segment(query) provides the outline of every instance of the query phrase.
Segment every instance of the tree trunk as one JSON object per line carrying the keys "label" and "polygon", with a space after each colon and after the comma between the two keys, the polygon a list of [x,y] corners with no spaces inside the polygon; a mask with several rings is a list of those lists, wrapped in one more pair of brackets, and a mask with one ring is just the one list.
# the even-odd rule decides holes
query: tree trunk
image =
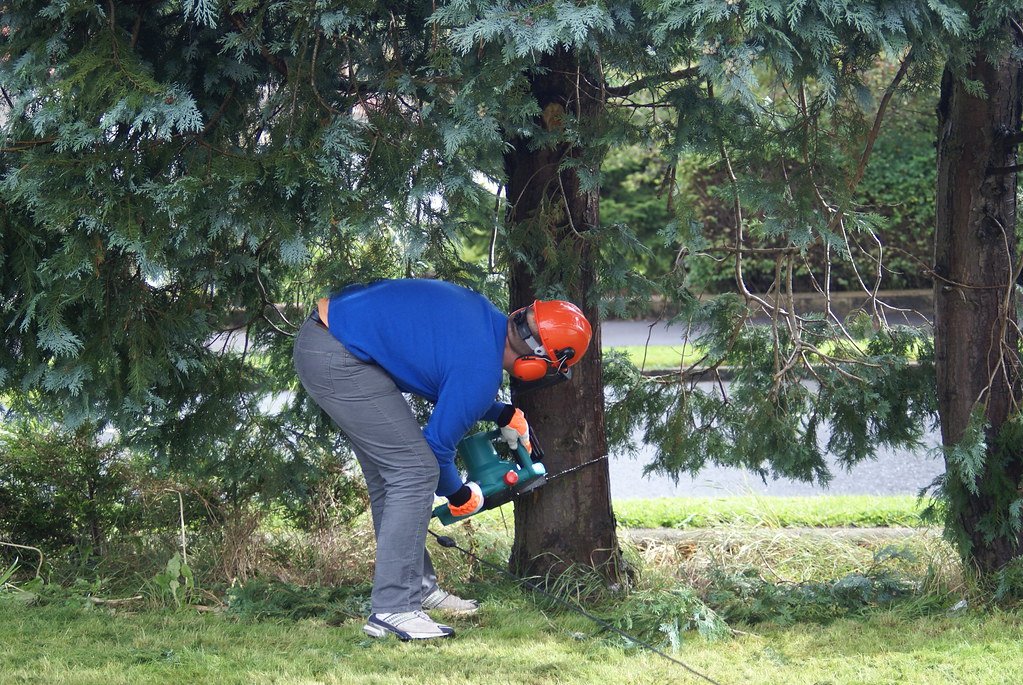
{"label": "tree trunk", "polygon": [[[529,305],[536,297],[533,273],[543,274],[567,290],[568,298],[581,308],[593,327],[593,340],[584,358],[573,367],[574,377],[570,382],[512,398],[527,416],[546,455],[545,464],[551,475],[607,454],[599,321],[594,284],[596,279],[595,246],[584,235],[598,224],[599,192],[581,189],[577,172],[559,167],[566,158],[579,156],[580,149],[563,142],[531,148],[531,140],[517,137],[504,157],[511,226],[520,235],[536,235],[557,245],[558,259],[550,260],[537,248],[528,265],[519,260],[511,268],[511,307]],[[559,479],[515,502],[515,538],[509,566],[516,573],[534,576],[557,576],[576,564],[597,569],[608,579],[618,580],[622,565],[611,502],[608,465],[604,460]],[[600,78],[579,64],[575,53],[560,51],[543,59],[547,72],[531,78],[532,91],[542,112],[539,124],[556,137],[563,127],[566,111],[587,122],[601,115],[603,107],[602,93],[593,86]]]}
{"label": "tree trunk", "polygon": [[[993,520],[1004,519],[1008,511],[997,511],[1011,501],[1023,475],[1023,454],[1017,452],[1009,457],[995,455],[995,442],[1007,420],[1019,411],[1019,335],[1015,314],[1016,211],[1015,134],[1019,132],[1021,109],[1020,63],[1006,52],[1001,55],[978,53],[961,79],[947,71],[943,76],[939,108],[938,167],[935,250],[935,352],[938,404],[943,443],[947,448],[962,441],[974,408],[982,407],[986,421],[986,460],[975,491],[951,477],[948,484],[953,489],[950,531],[959,539],[964,556],[983,572],[997,571],[1021,551],[1019,533],[992,536],[984,534]],[[982,84],[986,97],[971,96],[965,85],[966,79]],[[945,458],[950,476],[957,469]]]}

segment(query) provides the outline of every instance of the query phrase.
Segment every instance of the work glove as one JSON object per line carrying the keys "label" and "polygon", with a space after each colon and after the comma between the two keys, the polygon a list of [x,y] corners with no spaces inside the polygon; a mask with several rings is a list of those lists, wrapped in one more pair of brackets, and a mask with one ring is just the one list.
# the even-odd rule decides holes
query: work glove
{"label": "work glove", "polygon": [[529,438],[529,428],[522,410],[509,406],[499,418],[498,422],[501,432],[501,437],[511,449],[515,450],[520,442],[528,453],[533,453]]}
{"label": "work glove", "polygon": [[476,513],[482,509],[484,502],[484,498],[480,486],[476,483],[471,481],[466,483],[457,491],[448,496],[448,507],[451,514],[456,517],[466,516]]}

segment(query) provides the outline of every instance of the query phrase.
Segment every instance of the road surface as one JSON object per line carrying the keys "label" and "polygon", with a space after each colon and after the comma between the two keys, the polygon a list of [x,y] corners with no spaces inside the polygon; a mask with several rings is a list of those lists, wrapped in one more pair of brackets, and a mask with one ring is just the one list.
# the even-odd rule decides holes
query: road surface
{"label": "road surface", "polygon": [[[934,450],[941,440],[934,431],[928,431],[922,449],[913,452],[884,450],[873,460],[864,462],[849,470],[833,465],[833,479],[828,487],[787,480],[769,480],[765,483],[754,474],[736,468],[710,467],[695,475],[681,478],[676,485],[670,477],[654,475],[642,476],[643,467],[651,462],[654,455],[653,448],[645,446],[635,458],[613,456],[610,460],[611,492],[614,499],[681,496],[720,496],[750,494],[777,496],[798,496],[838,494],[917,494],[945,470],[941,459]],[[603,347],[650,344],[655,345],[681,344],[682,331],[663,322],[645,321],[607,321],[601,323]]]}

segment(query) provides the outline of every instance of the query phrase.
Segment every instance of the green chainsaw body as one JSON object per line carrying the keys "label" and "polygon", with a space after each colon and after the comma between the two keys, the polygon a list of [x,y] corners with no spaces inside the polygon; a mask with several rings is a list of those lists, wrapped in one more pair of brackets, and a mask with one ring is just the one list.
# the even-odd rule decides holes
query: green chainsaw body
{"label": "green chainsaw body", "polygon": [[[474,481],[479,485],[484,496],[484,505],[481,511],[498,507],[510,501],[517,495],[533,490],[546,482],[546,470],[543,464],[532,460],[529,453],[520,443],[515,450],[509,450],[511,456],[503,457],[498,453],[495,443],[502,438],[500,430],[479,432],[461,440],[456,450],[466,469],[466,481]],[[453,517],[446,503],[434,508],[433,515],[446,525],[468,518],[473,515]]]}

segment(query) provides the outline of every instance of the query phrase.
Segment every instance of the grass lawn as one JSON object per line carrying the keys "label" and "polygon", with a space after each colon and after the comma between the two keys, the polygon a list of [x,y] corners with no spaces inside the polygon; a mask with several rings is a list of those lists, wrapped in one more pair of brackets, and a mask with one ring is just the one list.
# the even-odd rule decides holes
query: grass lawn
{"label": "grass lawn", "polygon": [[[701,361],[705,354],[703,349],[691,344],[685,344],[680,341],[677,345],[643,345],[621,346],[606,349],[624,353],[634,365],[642,370],[651,371],[670,371],[688,367]],[[821,345],[822,351],[827,354],[851,354],[848,350],[843,351],[841,347],[831,342]],[[918,350],[911,353],[910,357],[915,359],[918,354]]]}
{"label": "grass lawn", "polygon": [[[797,497],[752,496],[682,497],[614,500],[613,507],[619,525],[628,528],[666,528],[679,529],[702,528],[730,525],[763,528],[818,527],[919,527],[925,525],[920,516],[924,506],[917,497],[909,495],[880,496],[862,495],[837,495]],[[475,516],[475,520],[482,524],[511,527],[512,510],[506,507],[502,510],[491,510]]]}
{"label": "grass lawn", "polygon": [[[768,498],[682,499],[675,514],[669,500],[616,502],[618,515],[646,528],[656,521],[685,521],[685,526],[703,525],[698,538],[678,542],[623,538],[627,560],[636,571],[634,594],[613,596],[586,608],[634,635],[644,626],[657,646],[721,684],[1013,684],[1023,681],[1023,608],[999,609],[979,604],[950,547],[931,530],[916,530],[896,539],[849,539],[820,530],[783,534],[782,528],[889,520],[911,525],[916,503],[914,498]],[[459,634],[451,640],[409,644],[369,639],[361,633],[372,554],[363,530],[339,558],[351,580],[334,581],[341,594],[330,599],[315,587],[307,589],[318,604],[298,620],[264,617],[286,614],[245,608],[232,592],[228,610],[198,614],[193,608],[163,609],[152,596],[116,611],[92,604],[80,589],[44,591],[33,605],[21,593],[0,590],[0,684],[95,685],[186,683],[307,685],[320,684],[438,685],[449,682],[471,685],[615,685],[708,682],[645,650],[628,646],[578,614],[555,608],[454,551],[429,544],[444,584],[463,596],[480,598],[484,607],[478,616],[451,620]],[[507,556],[511,545],[510,524],[495,511],[466,523],[437,529],[499,565]],[[726,622],[705,635],[693,629],[657,632],[663,620],[692,625],[693,607],[712,607]],[[859,592],[883,587],[889,577],[907,592],[891,601]],[[213,606],[226,598],[223,590],[207,587],[197,599]],[[108,598],[135,594],[131,591],[100,590]],[[967,610],[950,609],[964,596],[971,602]],[[707,597],[707,606],[678,598]],[[854,595],[848,610],[835,607]]]}
{"label": "grass lawn", "polygon": [[693,345],[679,343],[671,346],[656,345],[646,346],[640,345],[609,348],[616,351],[625,353],[633,365],[643,370],[664,370],[679,369],[684,362],[687,367],[699,361],[705,354]]}
{"label": "grass lawn", "polygon": [[833,496],[791,497],[746,496],[724,497],[687,497],[619,500],[613,503],[619,525],[635,528],[701,528],[730,524],[771,528],[800,527],[917,527],[923,525],[921,515],[924,505],[915,496],[876,496],[837,495]]}
{"label": "grass lawn", "polygon": [[[263,622],[220,615],[197,615],[187,610],[115,614],[72,606],[29,607],[0,598],[0,683],[35,683],[53,685],[184,683],[311,685],[315,683],[376,684],[468,683],[477,684],[706,683],[656,655],[607,643],[585,619],[569,614],[544,612],[522,595],[485,596],[488,604],[478,617],[453,621],[460,634],[447,641],[415,644],[365,639],[355,618],[333,627],[321,621]],[[931,683],[1016,684],[1023,678],[1023,615],[997,611],[914,617],[895,611],[879,611],[861,619],[843,619],[827,625],[759,626],[716,641],[688,635],[674,655],[720,683],[804,684]]]}

